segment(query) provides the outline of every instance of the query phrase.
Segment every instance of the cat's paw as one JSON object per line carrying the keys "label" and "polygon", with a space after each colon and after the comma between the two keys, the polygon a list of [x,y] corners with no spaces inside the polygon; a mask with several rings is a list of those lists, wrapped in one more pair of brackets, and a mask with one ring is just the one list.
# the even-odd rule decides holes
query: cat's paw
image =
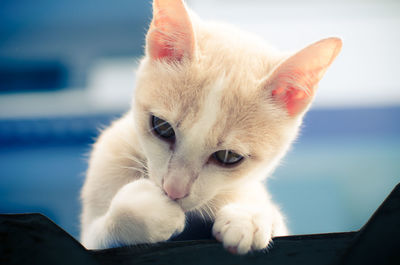
{"label": "cat's paw", "polygon": [[151,181],[146,179],[140,179],[124,186],[116,195],[112,201],[110,208],[110,216],[109,220],[114,223],[114,227],[118,227],[115,232],[114,237],[118,238],[118,241],[124,244],[153,243],[168,240],[173,234],[183,232],[185,221],[185,214],[179,205],[166,196],[162,190]]}
{"label": "cat's paw", "polygon": [[255,212],[236,205],[227,205],[220,210],[216,217],[213,227],[213,234],[216,239],[221,242],[228,251],[234,254],[245,254],[252,250],[260,250],[266,248],[270,242],[272,237],[272,230],[273,222],[264,214]]}

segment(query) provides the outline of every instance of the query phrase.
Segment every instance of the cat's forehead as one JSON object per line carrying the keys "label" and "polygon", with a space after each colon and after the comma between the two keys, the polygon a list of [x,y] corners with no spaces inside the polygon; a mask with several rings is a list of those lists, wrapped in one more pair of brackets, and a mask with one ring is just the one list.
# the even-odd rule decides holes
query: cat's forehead
{"label": "cat's forehead", "polygon": [[277,124],[272,105],[268,101],[260,86],[260,80],[245,72],[229,71],[230,67],[221,67],[217,65],[207,68],[197,65],[190,64],[185,67],[177,66],[166,66],[161,63],[156,67],[152,66],[148,76],[143,80],[148,80],[142,90],[147,92],[137,94],[141,98],[146,98],[146,103],[151,111],[167,120],[177,128],[178,132],[189,145],[205,149],[220,148],[234,149],[245,154],[251,153],[256,149],[263,146],[263,142],[267,142],[269,138],[273,138],[276,131],[274,128]]}
{"label": "cat's forehead", "polygon": [[265,94],[256,88],[249,92],[233,87],[231,83],[227,82],[225,78],[220,78],[211,86],[204,90],[205,95],[202,98],[197,107],[198,112],[192,115],[188,118],[182,114],[181,128],[186,139],[192,145],[201,144],[203,149],[230,149],[245,155],[251,155],[255,156],[259,153],[264,152],[266,144],[271,144],[277,136],[276,133],[280,130],[275,126],[279,126],[273,111],[267,104],[267,100],[260,98]]}
{"label": "cat's forehead", "polygon": [[204,149],[211,149],[215,148],[226,149],[232,149],[243,154],[252,154],[258,147],[262,146],[262,142],[271,136],[271,132],[274,132],[273,128],[276,124],[274,116],[268,110],[267,101],[261,98],[265,93],[258,87],[256,82],[249,82],[245,85],[237,81],[241,76],[234,77],[223,73],[213,78],[208,77],[207,81],[199,81],[195,82],[199,87],[195,88],[193,84],[188,84],[187,90],[194,89],[194,94],[189,91],[177,93],[170,93],[177,97],[169,100],[174,101],[175,111],[171,111],[171,118],[178,128],[188,145],[192,146],[196,145]]}
{"label": "cat's forehead", "polygon": [[248,101],[258,88],[260,81],[246,71],[233,71],[233,67],[228,67],[221,65],[213,65],[201,63],[190,63],[186,65],[171,65],[160,62],[156,63],[147,65],[147,68],[140,74],[142,82],[139,82],[139,96],[152,102],[150,105],[156,105],[168,111],[170,116],[177,122],[181,123],[188,119],[193,120],[197,119],[205,105],[207,109],[215,110],[213,114],[211,110],[207,113],[214,115],[224,110],[223,108],[212,109],[222,101],[227,104],[234,101],[239,105],[248,105]]}

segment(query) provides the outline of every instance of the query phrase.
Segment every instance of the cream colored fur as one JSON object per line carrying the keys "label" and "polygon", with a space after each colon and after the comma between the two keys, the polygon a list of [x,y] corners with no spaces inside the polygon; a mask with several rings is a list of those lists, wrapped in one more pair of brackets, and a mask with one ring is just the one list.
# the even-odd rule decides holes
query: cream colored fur
{"label": "cream colored fur", "polygon": [[[175,34],[179,40],[169,39],[175,50],[171,58],[158,58],[151,45],[153,27],[157,28],[157,15],[161,9],[167,18],[169,13],[186,14],[186,10],[179,0],[160,0],[155,2],[154,19],[148,35],[147,53],[140,63],[132,109],[103,132],[93,147],[86,179],[82,192],[82,243],[88,248],[106,248],[111,246],[164,241],[183,230],[185,222],[185,212],[191,212],[214,221],[213,234],[230,252],[242,254],[267,247],[273,236],[282,236],[288,233],[281,211],[272,201],[264,187],[263,181],[276,166],[296,136],[303,116],[308,108],[318,82],[342,45],[338,39],[324,40],[291,57],[286,53],[278,53],[258,38],[227,25],[202,21],[190,12],[190,21],[183,20],[184,34]],[[277,84],[292,84],[297,83],[309,96],[298,112],[292,113],[285,107],[287,103],[281,96],[274,96],[273,91],[279,91]],[[155,115],[169,122],[175,130],[176,142],[173,146],[155,136],[150,127],[150,115]],[[232,150],[246,157],[237,167],[225,168],[211,162],[209,157],[218,150]],[[179,190],[189,188],[189,196],[176,200],[169,199],[164,191],[166,187]]]}

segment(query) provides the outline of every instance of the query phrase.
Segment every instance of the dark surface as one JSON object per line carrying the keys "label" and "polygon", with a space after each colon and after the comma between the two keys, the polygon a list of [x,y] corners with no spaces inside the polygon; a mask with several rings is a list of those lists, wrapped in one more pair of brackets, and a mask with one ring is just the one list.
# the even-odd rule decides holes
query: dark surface
{"label": "dark surface", "polygon": [[213,223],[204,219],[202,219],[196,216],[186,215],[186,223],[184,231],[181,233],[172,237],[169,241],[173,241],[192,240],[197,239],[195,240],[213,239],[212,232],[212,227]]}
{"label": "dark surface", "polygon": [[356,235],[351,246],[343,257],[342,263],[343,265],[350,264],[400,264],[400,184],[398,184],[392,192],[373,215],[368,222]]}
{"label": "dark surface", "polygon": [[0,215],[0,264],[61,264],[88,264],[86,265],[96,264],[91,254],[85,250],[83,246],[68,234],[46,217],[40,214],[21,214],[17,215]]}
{"label": "dark surface", "polygon": [[[64,231],[43,215],[38,214],[0,215],[0,264],[144,264],[287,264],[400,264],[400,183],[393,191],[361,230],[357,232],[305,235],[283,237],[275,238],[273,243],[267,251],[254,252],[243,256],[235,256],[225,251],[220,243],[213,240],[191,240],[132,246],[102,250],[87,250]],[[211,226],[206,223],[196,223],[208,233]],[[193,225],[190,230],[197,230]]]}
{"label": "dark surface", "polygon": [[354,231],[347,233],[340,233],[294,236],[275,238],[273,246],[267,251],[261,251],[248,254],[244,256],[233,255],[223,249],[222,245],[214,240],[201,240],[189,241],[169,242],[146,246],[145,245],[97,251],[91,251],[94,256],[100,264],[204,264],[310,264],[332,264],[336,263],[349,245],[355,233]]}

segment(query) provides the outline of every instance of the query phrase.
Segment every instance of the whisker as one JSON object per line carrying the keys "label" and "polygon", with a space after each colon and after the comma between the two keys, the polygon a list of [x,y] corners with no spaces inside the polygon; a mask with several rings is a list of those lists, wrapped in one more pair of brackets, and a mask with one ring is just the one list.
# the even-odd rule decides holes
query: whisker
{"label": "whisker", "polygon": [[210,220],[214,219],[215,217],[215,213],[216,211],[215,206],[213,201],[210,201],[208,205],[207,203],[208,213]]}
{"label": "whisker", "polygon": [[156,126],[153,127],[148,130],[148,132],[154,131],[153,130],[158,128],[168,123],[169,122],[165,121],[161,123]]}
{"label": "whisker", "polygon": [[132,142],[125,138],[120,135],[117,136],[117,137],[130,147],[133,149],[135,149],[135,147],[132,143]]}
{"label": "whisker", "polygon": [[203,213],[203,212],[201,207],[199,212],[198,212],[200,216],[203,220],[206,220]]}
{"label": "whisker", "polygon": [[170,127],[165,131],[162,132],[165,133],[165,134],[169,132],[172,128],[173,127]]}
{"label": "whisker", "polygon": [[[139,165],[136,165],[138,168],[142,168],[144,170],[148,171],[148,168],[142,165],[138,164]],[[136,166],[134,165],[130,165],[131,167],[135,167]],[[134,160],[133,162],[135,162]]]}
{"label": "whisker", "polygon": [[213,220],[215,216],[215,211],[213,208],[213,201],[212,203],[211,201],[207,203],[199,207],[199,208],[197,211],[197,212],[204,221],[206,221]]}
{"label": "whisker", "polygon": [[147,164],[143,161],[133,155],[126,153],[121,155],[122,158],[126,158],[133,161],[134,162],[138,163],[138,164],[144,168],[148,169]]}
{"label": "whisker", "polygon": [[145,171],[145,169],[143,168],[131,166],[120,166],[120,168],[130,169],[134,169],[140,171]]}
{"label": "whisker", "polygon": [[124,158],[126,158],[135,162],[143,166],[143,167],[147,167],[144,161],[139,160],[137,157],[130,155],[125,155]]}
{"label": "whisker", "polygon": [[146,170],[144,170],[140,168],[133,167],[127,166],[122,166],[119,168],[133,170],[143,174],[145,175],[147,174]]}

